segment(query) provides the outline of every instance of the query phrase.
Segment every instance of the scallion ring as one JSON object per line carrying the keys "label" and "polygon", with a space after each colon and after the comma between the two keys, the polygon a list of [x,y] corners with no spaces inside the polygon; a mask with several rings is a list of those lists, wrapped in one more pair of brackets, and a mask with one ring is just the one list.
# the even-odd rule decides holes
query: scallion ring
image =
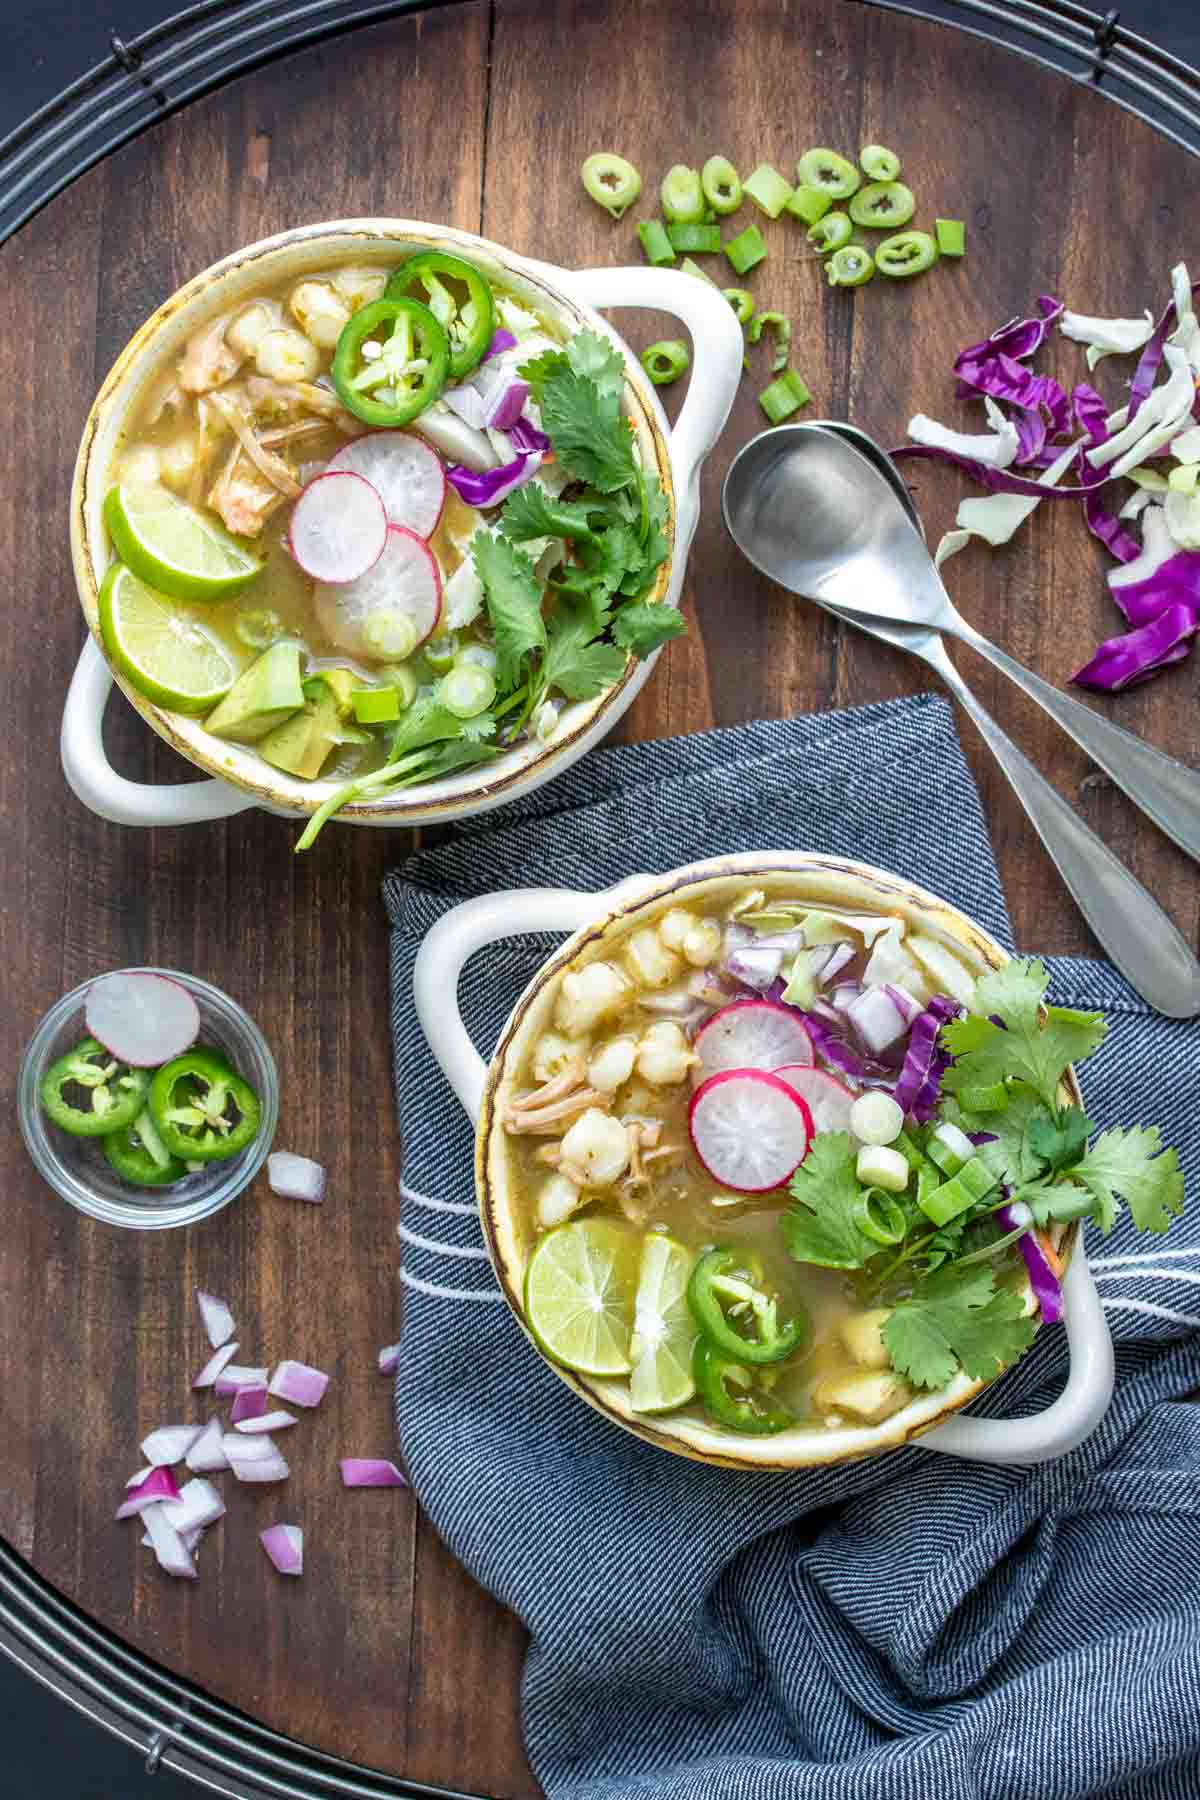
{"label": "scallion ring", "polygon": [[496,684],[494,673],[477,663],[459,663],[442,678],[439,689],[439,697],[443,706],[456,718],[465,719],[473,718],[486,711],[496,697]]}
{"label": "scallion ring", "polygon": [[753,296],[749,290],[730,287],[721,291],[733,310],[738,323],[744,326],[748,324],[753,316],[754,308]]}
{"label": "scallion ring", "polygon": [[768,311],[754,316],[749,324],[746,335],[749,342],[753,344],[760,340],[764,329],[772,330],[775,338],[775,346],[771,366],[773,373],[778,373],[787,368],[791,335],[790,321],[777,311]]}
{"label": "scallion ring", "polygon": [[844,287],[857,287],[871,280],[875,272],[875,263],[871,255],[861,245],[846,245],[836,251],[825,267],[826,275],[830,285]]}
{"label": "scallion ring", "polygon": [[663,179],[661,186],[661,202],[663,215],[668,224],[703,223],[706,209],[705,197],[699,172],[681,164],[672,167]]}
{"label": "scallion ring", "polygon": [[894,279],[909,278],[930,268],[938,259],[938,247],[933,237],[923,231],[908,230],[889,237],[879,244],[875,252],[875,263],[880,273]]}
{"label": "scallion ring", "polygon": [[853,228],[848,213],[839,210],[829,212],[813,225],[806,234],[808,241],[813,244],[820,255],[832,254],[850,242]]}
{"label": "scallion ring", "polygon": [[669,385],[686,373],[690,363],[690,357],[687,345],[682,339],[657,341],[646,348],[641,354],[640,361],[654,385]]}
{"label": "scallion ring", "polygon": [[612,153],[598,152],[588,156],[582,165],[581,176],[586,192],[615,219],[620,219],[629,206],[637,199],[641,191],[641,178],[639,172],[627,159]]}
{"label": "scallion ring", "polygon": [[900,173],[901,165],[900,160],[892,150],[877,144],[868,144],[860,150],[859,163],[870,182],[879,183],[896,181]]}
{"label": "scallion ring", "polygon": [[742,202],[742,184],[736,168],[727,158],[718,155],[708,158],[701,171],[701,184],[704,197],[712,211],[719,215],[731,214],[737,211]]}
{"label": "scallion ring", "polygon": [[913,217],[916,202],[912,191],[901,182],[892,181],[873,183],[864,187],[852,197],[849,203],[849,214],[852,221],[859,226],[879,229],[903,226]]}
{"label": "scallion ring", "polygon": [[806,151],[797,161],[797,181],[799,185],[816,188],[826,193],[833,200],[848,199],[861,185],[861,177],[857,169],[846,158],[831,150],[818,147]]}
{"label": "scallion ring", "polygon": [[897,1245],[903,1240],[906,1230],[906,1218],[903,1210],[893,1195],[878,1187],[870,1187],[863,1190],[853,1208],[854,1223],[862,1234],[873,1242],[886,1247]]}

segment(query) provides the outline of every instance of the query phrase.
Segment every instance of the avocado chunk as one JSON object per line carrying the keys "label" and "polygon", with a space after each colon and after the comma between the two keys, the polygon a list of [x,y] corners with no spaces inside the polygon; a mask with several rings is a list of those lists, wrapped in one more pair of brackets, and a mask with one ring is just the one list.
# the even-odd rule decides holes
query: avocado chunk
{"label": "avocado chunk", "polygon": [[316,780],[333,748],[349,742],[369,742],[367,734],[346,725],[342,719],[335,687],[327,675],[348,673],[342,670],[321,673],[303,683],[304,708],[275,727],[258,745],[260,755],[274,766],[305,780]]}
{"label": "avocado chunk", "polygon": [[257,742],[304,705],[304,697],[300,677],[300,649],[296,643],[284,641],[269,646],[239,678],[206,719],[205,726],[209,732],[234,742],[249,744]]}
{"label": "avocado chunk", "polygon": [[315,671],[311,679],[324,682],[335,697],[339,718],[346,719],[352,716],[352,693],[364,685],[361,679],[351,670],[339,666]]}

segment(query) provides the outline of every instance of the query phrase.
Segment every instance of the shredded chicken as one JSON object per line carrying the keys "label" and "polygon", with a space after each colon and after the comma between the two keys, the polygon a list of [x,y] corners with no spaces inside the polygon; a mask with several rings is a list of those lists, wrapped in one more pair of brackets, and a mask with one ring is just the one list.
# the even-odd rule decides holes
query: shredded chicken
{"label": "shredded chicken", "polygon": [[260,534],[268,517],[284,501],[284,494],[265,479],[254,466],[246,466],[242,446],[238,440],[208,497],[208,503],[219,515],[228,530],[239,536],[253,537]]}
{"label": "shredded chicken", "polygon": [[265,448],[292,441],[329,430],[326,421],[319,419],[299,421],[259,433],[258,443]]}
{"label": "shredded chicken", "polygon": [[561,1160],[561,1147],[559,1143],[542,1145],[534,1154],[534,1160],[552,1168],[557,1168]]}
{"label": "shredded chicken", "polygon": [[584,1065],[582,1057],[573,1057],[555,1078],[538,1088],[509,1101],[504,1116],[505,1128],[511,1135],[562,1136],[563,1125],[591,1107],[608,1108],[612,1097],[600,1094],[583,1083]]}
{"label": "shredded chicken", "polygon": [[297,498],[302,489],[285,462],[270,450],[263,447],[249,422],[235,403],[219,392],[215,392],[209,396],[209,402],[224,417],[237,438],[245,454],[263,476],[287,498]]}
{"label": "shredded chicken", "polygon": [[236,375],[244,359],[226,343],[225,334],[231,315],[225,314],[200,329],[188,342],[178,370],[179,387],[190,393],[205,393],[219,387]]}
{"label": "shredded chicken", "polygon": [[189,397],[184,393],[175,377],[166,377],[159,384],[147,407],[146,423],[151,426],[158,424],[166,412],[183,412],[189,404]]}
{"label": "shredded chicken", "polygon": [[250,402],[256,412],[286,418],[294,417],[298,412],[315,415],[331,423],[347,436],[359,436],[367,427],[342,406],[336,395],[317,383],[282,383],[266,377],[256,375],[248,378],[246,385]]}

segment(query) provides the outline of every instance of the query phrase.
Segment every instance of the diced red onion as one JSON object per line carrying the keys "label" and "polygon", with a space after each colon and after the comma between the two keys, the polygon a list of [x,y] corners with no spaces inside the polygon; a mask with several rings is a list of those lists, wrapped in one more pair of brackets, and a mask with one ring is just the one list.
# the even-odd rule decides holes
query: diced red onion
{"label": "diced red onion", "polygon": [[521,416],[507,432],[513,449],[519,452],[549,452],[552,447],[550,437],[537,427],[525,416]]}
{"label": "diced red onion", "polygon": [[190,1554],[179,1533],[166,1516],[164,1506],[150,1506],[143,1515],[147,1532],[151,1539],[158,1563],[167,1573],[177,1578],[197,1579],[197,1573]]}
{"label": "diced red onion", "polygon": [[268,1371],[266,1367],[252,1367],[229,1364],[219,1374],[214,1384],[214,1392],[221,1397],[228,1397],[234,1395],[244,1386],[262,1386],[267,1383]]}
{"label": "diced red onion", "polygon": [[260,1532],[260,1541],[277,1571],[284,1576],[300,1576],[303,1571],[303,1531],[299,1527],[286,1524],[275,1524]]}
{"label": "diced red onion", "polygon": [[230,1414],[230,1422],[235,1426],[243,1421],[260,1419],[267,1413],[267,1387],[263,1385],[247,1385],[239,1388],[234,1398]]}
{"label": "diced red onion", "polygon": [[163,1514],[182,1536],[195,1529],[203,1529],[225,1515],[226,1507],[220,1494],[210,1481],[195,1477],[185,1484],[176,1500],[163,1504]]}
{"label": "diced red onion", "polygon": [[223,1432],[220,1419],[215,1418],[209,1421],[201,1435],[187,1453],[186,1462],[189,1469],[199,1473],[211,1473],[228,1469],[229,1461],[223,1449]]}
{"label": "diced red onion", "polygon": [[241,1435],[233,1431],[223,1433],[222,1448],[229,1461],[245,1462],[268,1459],[276,1453],[276,1446],[268,1434],[259,1432]]}
{"label": "diced red onion", "polygon": [[854,945],[848,942],[828,946],[830,953],[824,965],[816,975],[816,979],[821,987],[827,987],[836,977],[853,959],[856,953]]}
{"label": "diced red onion", "polygon": [[180,1490],[171,1469],[164,1465],[153,1467],[143,1481],[134,1487],[130,1487],[115,1514],[115,1520],[122,1520],[133,1515],[145,1512],[147,1508],[168,1501],[176,1501],[180,1496]]}
{"label": "diced red onion", "polygon": [[481,363],[487,363],[490,359],[506,350],[512,349],[517,347],[518,340],[512,333],[500,327],[495,332],[488,348],[481,359]]}
{"label": "diced red onion", "polygon": [[293,1404],[305,1407],[314,1407],[319,1404],[327,1388],[330,1377],[317,1369],[292,1360],[285,1360],[278,1365],[269,1384],[270,1393]]}
{"label": "diced red onion", "polygon": [[889,997],[901,1014],[906,1026],[911,1026],[920,1015],[923,1010],[922,1006],[904,989],[888,982],[884,987]]}
{"label": "diced red onion", "polygon": [[325,1169],[313,1160],[290,1152],[272,1152],[267,1158],[268,1184],[272,1192],[280,1196],[317,1204],[323,1201],[327,1178]]}
{"label": "diced red onion", "polygon": [[147,1462],[154,1466],[174,1465],[184,1460],[188,1451],[200,1436],[203,1428],[199,1425],[172,1425],[159,1428],[150,1434],[142,1441],[141,1448]]}
{"label": "diced red onion", "polygon": [[399,1365],[400,1351],[400,1346],[398,1342],[381,1349],[378,1354],[378,1368],[380,1373],[386,1375],[394,1374]]}
{"label": "diced red onion", "polygon": [[216,1351],[193,1381],[193,1389],[202,1390],[213,1386],[238,1350],[239,1346],[235,1340],[223,1345]]}
{"label": "diced red onion", "polygon": [[127,1480],[126,1487],[130,1489],[141,1485],[153,1472],[153,1465],[146,1465]]}
{"label": "diced red onion", "polygon": [[409,1484],[393,1463],[388,1460],[345,1458],[339,1461],[343,1485],[348,1488],[373,1487],[405,1487]]}
{"label": "diced red onion", "polygon": [[[231,1460],[231,1465],[237,1481],[252,1484],[264,1484],[288,1479],[289,1465],[279,1452],[275,1451],[269,1458],[250,1460]],[[254,1442],[249,1437],[245,1442]]]}
{"label": "diced red onion", "polygon": [[225,1301],[197,1289],[196,1298],[203,1323],[213,1349],[221,1348],[233,1335],[236,1327],[232,1313]]}
{"label": "diced red onion", "polygon": [[252,1416],[233,1421],[235,1430],[240,1433],[249,1434],[266,1433],[291,1426],[297,1423],[296,1416],[284,1410],[280,1409],[256,1417]]}
{"label": "diced red onion", "polygon": [[764,992],[779,975],[783,959],[783,951],[760,943],[734,950],[727,958],[724,965],[726,972],[738,982],[759,992]]}
{"label": "diced red onion", "polygon": [[866,987],[845,1010],[845,1016],[869,1051],[877,1055],[903,1036],[907,1028],[905,1014],[893,999],[887,986]]}
{"label": "diced red onion", "polygon": [[[200,1542],[204,1535],[204,1527],[197,1527],[180,1534],[183,1542],[190,1555],[194,1556]],[[154,1548],[154,1541],[147,1531],[140,1540],[142,1547]]]}

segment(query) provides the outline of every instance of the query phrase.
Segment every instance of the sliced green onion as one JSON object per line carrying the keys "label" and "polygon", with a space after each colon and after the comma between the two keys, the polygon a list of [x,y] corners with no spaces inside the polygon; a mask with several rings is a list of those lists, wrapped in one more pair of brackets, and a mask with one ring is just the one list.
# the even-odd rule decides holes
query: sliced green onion
{"label": "sliced green onion", "polygon": [[351,693],[351,702],[357,723],[364,725],[373,725],[392,722],[398,718],[402,709],[401,693],[395,687],[358,688]]}
{"label": "sliced green onion", "polygon": [[746,289],[730,287],[722,290],[723,295],[729,303],[739,324],[746,325],[751,320],[754,309],[753,295]]}
{"label": "sliced green onion", "polygon": [[820,189],[802,184],[795,189],[784,210],[809,226],[815,225],[829,210],[832,204],[832,197],[826,192]]}
{"label": "sliced green onion", "polygon": [[494,673],[497,666],[498,656],[493,646],[473,641],[460,648],[455,657],[456,666],[478,665]]}
{"label": "sliced green onion", "polygon": [[269,607],[245,610],[238,614],[235,624],[235,633],[239,640],[250,648],[265,649],[285,635],[285,625],[279,613]]}
{"label": "sliced green onion", "polygon": [[745,274],[767,256],[766,246],[757,225],[752,224],[724,245],[724,253],[737,275]]}
{"label": "sliced green onion", "polygon": [[813,244],[820,255],[832,254],[850,242],[853,228],[849,216],[845,211],[830,211],[811,227],[806,235],[809,242]]}
{"label": "sliced green onion", "polygon": [[680,271],[707,282],[711,285],[717,286],[712,277],[689,257],[685,257],[680,266]]}
{"label": "sliced green onion", "polygon": [[610,153],[593,153],[585,159],[581,171],[582,180],[587,193],[615,219],[619,219],[641,193],[641,177],[636,168],[623,157]]}
{"label": "sliced green onion", "polygon": [[431,671],[441,674],[451,668],[455,661],[458,649],[457,639],[451,634],[444,634],[430,640],[424,647],[423,656]]}
{"label": "sliced green onion", "polygon": [[667,228],[667,237],[672,248],[678,252],[702,254],[718,254],[721,249],[720,227],[714,223],[672,223]]}
{"label": "sliced green onion", "polygon": [[705,199],[700,176],[696,170],[681,164],[671,167],[661,184],[661,202],[663,215],[669,224],[704,222]]}
{"label": "sliced green onion", "polygon": [[725,157],[719,155],[708,158],[701,171],[701,182],[703,194],[712,212],[718,215],[727,215],[737,211],[742,202],[743,188],[735,166]]}
{"label": "sliced green onion", "polygon": [[875,261],[880,273],[891,278],[900,279],[911,277],[930,268],[938,260],[938,247],[933,237],[923,231],[911,230],[896,234],[880,243],[875,253]]}
{"label": "sliced green onion", "polygon": [[877,144],[868,144],[860,150],[859,160],[860,166],[870,182],[883,183],[896,181],[900,173],[901,165],[900,160],[892,150]]}
{"label": "sliced green onion", "polygon": [[743,184],[744,193],[770,218],[776,218],[792,196],[792,187],[772,165],[764,163],[758,166]]}
{"label": "sliced green onion", "polygon": [[881,229],[903,226],[912,218],[916,203],[912,191],[902,183],[893,181],[869,184],[851,198],[848,209],[851,220],[860,226]]}
{"label": "sliced green onion", "polygon": [[804,383],[794,370],[789,369],[770,383],[759,395],[759,403],[771,424],[778,424],[808,403],[811,397]]}
{"label": "sliced green onion", "polygon": [[861,177],[857,169],[846,158],[831,150],[818,147],[806,151],[797,162],[797,184],[816,188],[828,194],[831,200],[847,199],[860,187]]}
{"label": "sliced green onion", "polygon": [[416,647],[419,633],[410,615],[397,611],[384,611],[376,614],[365,622],[362,634],[366,653],[373,658],[404,661]]}
{"label": "sliced green onion", "polygon": [[787,368],[791,332],[791,323],[785,316],[775,311],[769,311],[754,315],[747,330],[748,341],[753,344],[759,342],[764,329],[769,329],[773,332],[776,345],[771,364],[773,374]]}
{"label": "sliced green onion", "polygon": [[1009,1103],[1009,1093],[1007,1087],[1003,1082],[988,1085],[967,1087],[960,1091],[958,1098],[964,1110],[969,1113],[981,1113],[1005,1110]]}
{"label": "sliced green onion", "polygon": [[826,276],[831,286],[856,287],[871,280],[875,272],[875,263],[869,252],[861,245],[846,245],[836,251],[825,267]]}
{"label": "sliced green onion", "polygon": [[684,340],[658,340],[641,352],[640,361],[654,385],[668,385],[679,379],[688,370],[690,359],[688,347]]}
{"label": "sliced green onion", "polygon": [[439,697],[443,706],[456,718],[467,719],[476,717],[490,706],[496,695],[496,683],[494,675],[488,670],[478,665],[458,665],[447,673],[440,684]]}
{"label": "sliced green onion", "polygon": [[902,1241],[906,1232],[906,1217],[902,1208],[894,1197],[879,1187],[868,1187],[860,1195],[852,1208],[854,1221],[860,1232],[870,1240],[882,1246],[894,1246]]}
{"label": "sliced green onion", "polygon": [[378,671],[379,680],[396,691],[399,697],[401,710],[407,709],[415,700],[418,689],[417,677],[413,669],[406,663],[397,663],[396,665],[383,667]]}
{"label": "sliced green onion", "polygon": [[675,252],[662,223],[656,219],[639,221],[637,232],[647,262],[654,266],[672,265],[676,260]]}
{"label": "sliced green onion", "polygon": [[943,256],[962,257],[965,252],[965,226],[961,220],[935,219],[935,230],[938,249]]}

